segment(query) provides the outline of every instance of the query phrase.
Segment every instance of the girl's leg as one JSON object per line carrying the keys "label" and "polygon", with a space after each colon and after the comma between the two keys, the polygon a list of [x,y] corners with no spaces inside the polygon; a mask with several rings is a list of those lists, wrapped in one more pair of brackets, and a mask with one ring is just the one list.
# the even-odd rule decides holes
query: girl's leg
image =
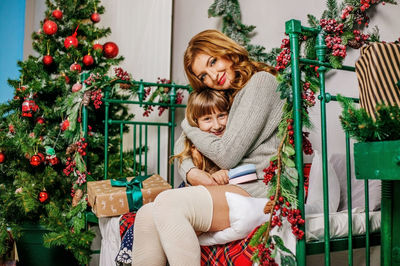
{"label": "girl's leg", "polygon": [[154,203],[154,219],[160,238],[161,243],[169,262],[170,266],[176,266],[180,265],[185,266],[189,265],[192,266],[200,265],[200,247],[196,233],[196,231],[205,232],[209,230],[212,221],[213,205],[211,195],[205,187],[200,186],[189,187],[165,191],[158,195]]}
{"label": "girl's leg", "polygon": [[160,238],[161,243],[169,262],[171,266],[184,265],[200,265],[200,246],[196,235],[196,231],[202,232],[222,230],[230,226],[229,219],[229,210],[225,195],[225,192],[231,192],[243,195],[248,196],[247,192],[236,186],[227,185],[225,186],[216,186],[208,187],[198,186],[165,191],[160,194],[156,199],[154,203],[154,219]]}
{"label": "girl's leg", "polygon": [[132,261],[132,265],[143,266],[143,265],[156,266],[162,266],[166,265],[166,257],[160,242],[159,236],[154,223],[153,213],[154,203],[148,203],[140,208],[137,213],[135,220],[134,227],[134,235]]}

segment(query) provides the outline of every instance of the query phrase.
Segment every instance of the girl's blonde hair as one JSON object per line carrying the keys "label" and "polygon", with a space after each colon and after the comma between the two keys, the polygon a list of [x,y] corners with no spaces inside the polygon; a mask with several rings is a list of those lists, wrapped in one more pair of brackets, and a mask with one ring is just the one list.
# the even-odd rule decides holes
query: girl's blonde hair
{"label": "girl's blonde hair", "polygon": [[[198,127],[198,119],[203,116],[212,114],[218,111],[221,112],[229,112],[230,106],[230,102],[226,93],[222,91],[218,91],[210,89],[206,89],[201,91],[194,91],[190,94],[186,110],[186,118],[189,124],[194,127]],[[191,141],[187,137],[184,144],[184,150],[180,153],[172,157],[172,160],[177,159],[181,162],[186,158],[191,157],[195,166],[200,169],[212,173],[220,169],[212,162],[212,161],[205,157],[196,149]]]}
{"label": "girl's blonde hair", "polygon": [[202,90],[206,87],[194,73],[193,74],[192,66],[196,57],[200,54],[204,54],[215,57],[225,58],[233,62],[232,67],[235,73],[235,78],[232,82],[232,88],[234,91],[234,95],[247,83],[254,73],[261,71],[266,71],[276,76],[277,72],[273,67],[263,63],[250,60],[247,50],[219,31],[215,30],[206,30],[199,33],[191,39],[184,54],[184,68],[190,84],[194,90]]}

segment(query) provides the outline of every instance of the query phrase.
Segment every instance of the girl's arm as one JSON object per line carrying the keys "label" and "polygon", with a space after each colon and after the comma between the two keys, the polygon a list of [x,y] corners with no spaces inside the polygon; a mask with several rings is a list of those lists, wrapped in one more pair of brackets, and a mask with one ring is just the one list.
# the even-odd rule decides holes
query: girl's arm
{"label": "girl's arm", "polygon": [[[193,185],[203,185],[207,186],[212,185],[218,185],[214,180],[209,173],[199,169],[195,166],[192,159],[188,157],[188,158],[183,159],[181,164],[179,160],[176,160],[178,168],[178,172],[183,179],[184,179],[185,183]],[[177,154],[181,153],[184,149],[185,135],[182,133],[178,140],[176,141],[174,149],[174,153]]]}
{"label": "girl's arm", "polygon": [[245,87],[237,94],[233,103],[225,132],[222,137],[218,137],[212,134],[206,133],[195,127],[191,127],[185,119],[182,123],[182,128],[185,134],[193,143],[198,148],[202,154],[210,159],[222,169],[230,169],[236,166],[241,160],[250,150],[253,146],[256,140],[261,136],[266,139],[270,137],[275,131],[281,118],[283,103],[279,95],[276,91],[277,86],[277,82],[274,76],[265,72],[257,72],[251,79]]}

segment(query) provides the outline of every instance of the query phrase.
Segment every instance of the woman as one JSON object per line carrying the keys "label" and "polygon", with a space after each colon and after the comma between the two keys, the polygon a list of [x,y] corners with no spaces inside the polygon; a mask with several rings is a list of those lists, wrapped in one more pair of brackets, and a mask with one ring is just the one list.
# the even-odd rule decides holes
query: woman
{"label": "woman", "polygon": [[[238,186],[227,185],[213,186],[204,186],[213,184],[211,178],[205,179],[204,172],[197,169],[188,157],[179,166],[180,172],[187,182],[196,186],[167,191],[160,194],[153,203],[144,205],[137,213],[135,224],[133,256],[134,265],[165,265],[167,258],[170,265],[200,265],[200,248],[196,232],[222,231],[230,226],[228,205],[225,193],[230,192],[257,197],[266,197],[266,187],[262,181],[264,168],[268,165],[270,156],[274,154],[278,146],[277,129],[282,114],[283,102],[276,91],[277,87],[274,69],[262,63],[251,61],[245,49],[217,30],[206,30],[193,37],[185,51],[184,60],[185,71],[192,87],[196,90],[210,89],[229,91],[232,103],[226,128],[223,136],[216,136],[202,131],[198,128],[190,126],[186,120],[181,123],[185,134],[202,154],[213,161],[220,169],[229,169],[242,164],[255,163],[259,180],[255,182]],[[183,137],[181,137],[175,148],[175,154],[183,150]]]}

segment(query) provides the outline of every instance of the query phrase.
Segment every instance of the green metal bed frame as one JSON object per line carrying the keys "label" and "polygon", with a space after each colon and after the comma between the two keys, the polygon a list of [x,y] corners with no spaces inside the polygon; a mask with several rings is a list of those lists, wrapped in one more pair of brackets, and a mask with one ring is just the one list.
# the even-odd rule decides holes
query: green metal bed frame
{"label": "green metal bed frame", "polygon": [[[319,66],[320,95],[317,97],[320,101],[322,158],[323,174],[323,196],[324,218],[324,238],[322,241],[306,242],[304,238],[298,242],[296,252],[297,262],[299,266],[306,265],[306,255],[324,253],[324,257],[325,265],[330,265],[330,252],[348,250],[348,264],[353,266],[353,249],[365,247],[366,265],[370,265],[370,248],[371,246],[380,244],[380,233],[371,233],[369,221],[369,201],[365,200],[366,234],[359,236],[353,236],[352,223],[351,180],[350,139],[346,133],[346,153],[347,179],[348,215],[348,237],[331,239],[329,232],[329,206],[328,183],[327,136],[326,105],[332,101],[336,101],[336,96],[330,94],[326,92],[325,79],[326,70],[334,68],[328,62],[324,62],[327,48],[325,44],[324,32],[320,29],[310,28],[302,26],[300,21],[296,20],[290,20],[285,23],[286,32],[289,36],[290,42],[293,97],[294,120],[295,150],[296,150],[295,161],[299,176],[298,196],[300,213],[305,213],[304,200],[304,179],[303,170],[302,133],[302,122],[301,115],[302,101],[301,96],[302,91],[300,83],[301,79],[300,64]],[[312,60],[300,57],[299,37],[303,32],[311,33],[316,36],[316,42],[315,47],[317,60]],[[343,66],[340,70],[355,72],[355,68],[350,66]],[[365,180],[365,198],[369,200],[368,185],[368,180]],[[353,102],[358,102],[358,99],[353,98]],[[301,229],[305,231],[305,226]]]}
{"label": "green metal bed frame", "polygon": [[[294,104],[294,134],[296,155],[295,156],[296,167],[299,174],[299,187],[298,192],[299,208],[303,214],[305,213],[304,200],[304,184],[302,138],[302,128],[301,111],[302,105],[300,80],[301,82],[300,64],[306,64],[319,66],[320,95],[319,96],[321,112],[321,131],[323,174],[324,212],[324,240],[305,243],[305,237],[297,243],[296,252],[297,264],[301,266],[306,265],[306,255],[325,253],[325,265],[330,265],[330,252],[348,250],[348,264],[353,266],[353,249],[365,248],[366,265],[370,265],[370,247],[381,243],[380,233],[370,233],[368,200],[365,201],[366,231],[365,235],[357,236],[352,236],[352,215],[348,215],[348,227],[349,237],[331,239],[329,234],[328,171],[327,153],[326,104],[332,101],[336,101],[336,97],[325,91],[325,73],[328,68],[332,68],[330,64],[324,61],[326,50],[323,31],[302,26],[300,21],[296,20],[286,21],[286,32],[289,36],[291,55],[292,81]],[[105,144],[105,162],[104,179],[109,178],[108,171],[108,161],[109,127],[118,125],[120,129],[120,173],[122,173],[123,141],[122,141],[124,125],[131,126],[134,133],[134,145],[142,146],[141,140],[144,139],[144,146],[148,145],[147,133],[149,127],[156,127],[158,132],[157,142],[158,148],[157,165],[160,170],[160,127],[168,127],[169,137],[169,154],[172,155],[175,137],[175,116],[177,108],[183,108],[187,106],[180,104],[174,104],[176,97],[176,89],[183,89],[191,91],[190,87],[181,85],[152,83],[140,81],[127,81],[117,80],[104,90],[105,118],[104,124]],[[161,106],[169,108],[169,121],[165,123],[157,122],[145,122],[113,120],[109,110],[109,106],[116,103],[142,106],[144,105]],[[317,35],[317,40],[315,46],[318,60],[312,60],[300,57],[299,37],[302,32],[307,32]],[[138,100],[120,100],[112,99],[111,88],[119,83],[125,83],[139,87],[137,92]],[[169,97],[170,103],[163,103],[147,102],[143,100],[146,87],[170,87]],[[351,182],[350,139],[346,133],[347,192],[348,202],[348,213],[352,214],[351,191]],[[147,149],[144,149],[144,160],[140,155],[138,161],[140,166],[144,162],[144,168],[139,170],[141,175],[149,175],[147,167]],[[169,164],[168,182],[174,187],[174,164]],[[83,107],[83,125],[86,136],[87,133],[87,109]],[[87,217],[87,222],[98,223],[97,217],[89,211]],[[341,70],[354,72],[356,68],[344,65]],[[365,198],[368,199],[368,180],[365,180]],[[85,80],[87,76],[82,75],[82,80]],[[136,137],[141,141],[136,144]],[[137,161],[135,153],[133,160]],[[306,233],[304,224],[302,230]],[[354,98],[355,103],[359,100]]]}

